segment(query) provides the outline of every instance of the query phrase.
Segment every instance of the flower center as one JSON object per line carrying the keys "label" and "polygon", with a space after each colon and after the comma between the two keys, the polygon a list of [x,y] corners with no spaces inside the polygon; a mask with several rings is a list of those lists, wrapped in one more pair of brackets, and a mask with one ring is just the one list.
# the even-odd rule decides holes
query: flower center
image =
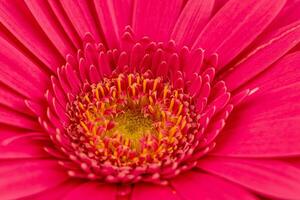
{"label": "flower center", "polygon": [[184,93],[182,89],[176,89],[161,77],[152,78],[151,71],[144,74],[121,74],[106,78],[100,83],[86,86],[83,92],[77,96],[74,102],[69,106],[68,111],[70,122],[68,129],[69,134],[77,148],[89,157],[95,160],[99,163],[116,167],[147,166],[151,164],[156,164],[160,165],[164,162],[171,162],[178,161],[182,155],[186,153],[191,147],[194,142],[194,138],[188,132],[196,132],[199,126],[194,120],[195,114],[193,103],[193,98]]}
{"label": "flower center", "polygon": [[132,147],[137,149],[139,146],[139,142],[142,137],[150,136],[151,134],[155,133],[155,130],[153,124],[153,120],[152,120],[148,117],[143,115],[139,110],[126,110],[124,113],[119,115],[114,118],[114,120],[116,123],[115,127],[110,131],[107,133],[112,135],[115,134],[120,134],[124,139],[132,142]]}

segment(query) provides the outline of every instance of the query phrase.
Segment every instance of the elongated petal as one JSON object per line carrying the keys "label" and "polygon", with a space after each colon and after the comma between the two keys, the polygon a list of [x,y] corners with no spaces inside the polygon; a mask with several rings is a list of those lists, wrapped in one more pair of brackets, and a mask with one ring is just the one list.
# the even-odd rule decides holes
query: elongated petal
{"label": "elongated petal", "polygon": [[217,177],[217,176],[202,173],[198,172],[188,172],[178,177],[173,180],[171,180],[171,184],[174,188],[184,199],[193,200],[205,199],[216,200],[222,199],[226,200],[238,199],[242,197],[245,200],[256,200],[257,198],[252,194],[246,190],[244,188],[230,182]]}
{"label": "elongated petal", "polygon": [[54,161],[46,160],[38,160],[26,161],[23,160],[19,161],[5,161],[1,162],[0,167],[0,177],[1,175],[0,184],[0,199],[15,199],[37,193],[47,189],[55,186],[67,180],[68,178],[67,174],[60,168],[56,165],[58,164]]}
{"label": "elongated petal", "polygon": [[174,39],[179,46],[191,46],[208,21],[211,14],[214,3],[214,0],[192,0],[188,1],[180,15],[176,23],[173,31],[171,35],[171,39]]}
{"label": "elongated petal", "polygon": [[47,1],[34,1],[26,0],[25,2],[30,11],[33,15],[44,32],[54,45],[61,54],[61,55],[65,57],[68,53],[74,53],[75,50],[74,47],[66,34],[60,24],[57,20],[55,15],[50,11],[52,11]]}
{"label": "elongated petal", "polygon": [[28,111],[29,111],[24,102],[24,97],[23,97],[19,94],[14,91],[3,84],[0,84],[0,104],[8,107],[16,109],[20,112],[24,113],[28,113]]}
{"label": "elongated petal", "polygon": [[200,47],[206,50],[209,55],[215,52],[219,54],[219,68],[225,65],[229,62],[254,40],[276,16],[284,5],[285,0],[280,0],[275,3],[270,3],[269,0],[251,1],[232,0],[227,3],[221,9],[206,26],[196,41],[193,46],[197,48]]}
{"label": "elongated petal", "polygon": [[156,41],[167,41],[169,38],[176,21],[180,13],[183,0],[167,0],[163,1],[159,0],[152,1],[136,0],[135,3],[133,13],[133,22],[132,26],[135,33],[139,38],[144,36],[148,36],[152,39]]}
{"label": "elongated petal", "polygon": [[60,199],[68,193],[70,192],[80,185],[83,184],[83,181],[71,179],[69,180],[64,182],[56,186],[35,194],[34,195],[30,195],[23,198],[21,199],[24,200],[49,200]]}
{"label": "elongated petal", "polygon": [[94,0],[94,2],[97,12],[98,18],[105,36],[107,42],[110,48],[115,48],[119,47],[120,35],[124,30],[126,26],[130,24],[131,16],[133,5],[133,1],[125,0],[119,1],[121,0],[106,0],[102,1]]}
{"label": "elongated petal", "polygon": [[63,63],[63,57],[59,53],[43,32],[32,18],[30,18],[30,13],[23,1],[11,1],[5,0],[7,1],[1,1],[0,6],[0,20],[9,31],[24,45],[50,69],[54,70]]}
{"label": "elongated petal", "polygon": [[220,176],[233,182],[241,185],[264,195],[276,198],[283,199],[297,199],[300,195],[300,169],[292,166],[284,162],[272,160],[256,160],[234,159],[213,157],[209,158],[207,158],[200,162],[199,161],[198,167],[204,170],[214,174]]}
{"label": "elongated petal", "polygon": [[248,97],[240,107],[232,114],[226,123],[227,124],[220,136],[218,144],[213,154],[228,156],[251,157],[268,157],[300,155],[299,137],[300,119],[300,106],[299,102],[300,92],[300,83],[297,83],[269,91],[262,94],[251,97]]}
{"label": "elongated petal", "polygon": [[16,127],[28,129],[33,130],[37,130],[40,128],[37,122],[32,118],[27,115],[22,114],[7,108],[0,106],[0,124],[2,124],[11,125]]}
{"label": "elongated petal", "polygon": [[30,99],[38,99],[42,98],[45,89],[48,81],[47,82],[46,74],[33,63],[30,60],[7,41],[3,38],[0,37],[0,42],[1,46],[0,51],[0,58],[1,56],[0,63],[1,67],[0,74],[0,81],[20,94]]}
{"label": "elongated petal", "polygon": [[271,90],[289,85],[299,82],[300,82],[300,52],[298,51],[299,52],[292,53],[285,56],[266,70],[244,85],[243,88],[254,88],[259,87],[259,90],[253,95],[260,95]]}
{"label": "elongated petal", "polygon": [[108,200],[115,200],[116,194],[116,186],[112,185],[107,185],[101,184],[97,182],[87,182],[77,187],[72,191],[70,192],[64,197],[61,199],[68,200],[79,200],[83,199],[87,197],[91,197]]}
{"label": "elongated petal", "polygon": [[297,22],[282,28],[277,31],[263,41],[261,45],[254,50],[234,67],[234,69],[227,74],[224,78],[227,84],[227,88],[230,90],[234,90],[264,70],[276,61],[296,45],[300,40],[300,21]]}
{"label": "elongated petal", "polygon": [[131,199],[134,200],[150,200],[154,197],[166,200],[180,200],[179,196],[169,187],[165,186],[161,186],[149,184],[136,184],[133,189]]}
{"label": "elongated petal", "polygon": [[17,141],[10,145],[5,145],[5,146],[0,144],[0,150],[1,154],[0,155],[0,159],[5,159],[34,158],[46,158],[51,156],[48,154],[43,150],[42,143],[39,143],[35,141]]}
{"label": "elongated petal", "polygon": [[89,8],[94,7],[93,2],[91,1],[70,0],[63,0],[65,1],[61,1],[63,8],[68,16],[73,25],[81,39],[83,39],[86,33],[88,32],[92,33],[93,37],[99,42],[103,40],[99,31],[100,26],[97,26],[97,20],[94,15],[95,11]]}

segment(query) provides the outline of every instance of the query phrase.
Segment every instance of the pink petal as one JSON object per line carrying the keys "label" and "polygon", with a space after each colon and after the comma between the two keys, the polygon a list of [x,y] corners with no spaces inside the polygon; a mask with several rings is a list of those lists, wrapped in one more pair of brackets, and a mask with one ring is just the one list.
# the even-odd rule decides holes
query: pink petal
{"label": "pink petal", "polygon": [[219,54],[219,66],[221,67],[227,64],[255,39],[277,15],[285,3],[285,0],[279,0],[274,3],[270,3],[269,0],[250,1],[231,0],[219,11],[207,25],[197,39],[193,46],[194,48],[200,47],[206,50],[207,55],[215,52]]}
{"label": "pink petal", "polygon": [[0,46],[1,44],[0,53],[1,58],[0,61],[1,68],[0,75],[0,81],[17,92],[30,99],[34,98],[35,99],[39,98],[43,98],[44,89],[46,88],[48,81],[45,73],[37,66],[11,44],[3,38],[0,37]]}
{"label": "pink petal", "polygon": [[213,11],[212,15],[213,14],[214,15],[229,1],[227,0],[215,0]]}
{"label": "pink petal", "polygon": [[9,31],[24,45],[38,58],[50,69],[54,70],[56,67],[60,66],[63,61],[63,57],[61,57],[59,53],[40,28],[38,28],[38,24],[30,17],[30,13],[23,1],[1,1],[0,6],[0,20]]}
{"label": "pink petal", "polygon": [[99,1],[95,0],[94,2],[97,12],[98,18],[105,36],[107,42],[110,48],[115,48],[119,47],[120,34],[124,31],[125,27],[125,26],[130,24],[132,8],[133,8],[133,1],[125,0],[119,1],[121,0],[111,0]]}
{"label": "pink petal", "polygon": [[228,72],[224,79],[227,83],[227,87],[229,90],[233,90],[237,88],[264,70],[286,53],[296,45],[300,40],[300,21],[297,22],[282,28],[275,32],[270,37],[265,40],[254,50],[245,58],[236,65],[232,71]]}
{"label": "pink petal", "polygon": [[29,111],[24,102],[24,97],[23,97],[12,90],[10,89],[6,86],[2,84],[0,84],[0,104],[8,107],[11,108],[17,109],[20,112],[24,113],[28,113],[28,111]]}
{"label": "pink petal", "polygon": [[166,186],[162,186],[151,184],[147,184],[139,183],[141,184],[136,184],[133,189],[132,194],[131,200],[150,200],[155,199],[172,200],[181,200],[174,190],[173,192],[171,188]]}
{"label": "pink petal", "polygon": [[300,7],[300,1],[296,0],[295,1],[291,0],[288,0],[285,6],[274,20],[266,30],[267,31],[277,30],[278,29],[282,27],[292,23],[300,19],[300,15],[299,11]]}
{"label": "pink petal", "polygon": [[259,95],[270,90],[282,87],[299,82],[300,78],[300,52],[294,52],[296,53],[289,54],[285,56],[266,70],[247,83],[242,87],[247,88],[252,88],[259,87],[259,90],[253,95]]}
{"label": "pink petal", "polygon": [[0,192],[1,190],[0,197],[2,199],[14,199],[34,194],[55,186],[67,180],[68,178],[67,174],[65,173],[63,169],[59,168],[55,161],[45,160],[34,160],[28,161],[23,160],[19,161],[2,161],[0,165]]}
{"label": "pink petal", "polygon": [[114,14],[113,1],[99,1],[95,0],[94,3],[96,8],[99,21],[101,24],[107,42],[110,48],[114,48],[119,47],[119,28],[116,20],[117,20]]}
{"label": "pink petal", "polygon": [[65,12],[60,2],[61,1],[52,0],[48,0],[49,5],[51,8],[54,14],[57,18],[61,25],[71,41],[72,41],[73,45],[77,47],[77,48],[81,47],[81,40],[72,23]]}
{"label": "pink petal", "polygon": [[66,181],[56,186],[49,189],[43,191],[39,193],[22,198],[22,200],[53,200],[60,199],[75,188],[82,184],[82,181],[76,180],[77,179],[72,179],[68,181]]}
{"label": "pink petal", "polygon": [[108,184],[103,184],[96,182],[87,182],[77,187],[66,195],[63,199],[66,200],[81,200],[86,198],[87,197],[91,197],[100,199],[111,200],[115,200],[116,198],[116,186]]}
{"label": "pink petal", "polygon": [[168,0],[160,1],[162,0],[149,1],[137,0],[135,2],[133,14],[133,24],[132,22],[133,29],[137,37],[140,38],[144,36],[148,36],[152,39],[156,41],[166,41],[168,40],[176,21],[180,13],[182,5],[182,0]]}
{"label": "pink petal", "polygon": [[250,157],[270,157],[283,156],[300,155],[300,147],[299,143],[300,139],[299,131],[300,125],[300,108],[299,99],[300,83],[291,85],[272,90],[266,93],[251,97],[249,97],[232,113],[230,117],[226,122],[227,126],[226,125],[217,141],[217,145],[213,154],[227,156]]}
{"label": "pink petal", "polygon": [[236,183],[255,191],[261,194],[272,197],[280,199],[297,199],[300,195],[300,169],[294,167],[284,162],[273,160],[251,160],[235,159],[212,157],[208,157],[199,163],[198,167],[206,171],[222,177]]}
{"label": "pink petal", "polygon": [[44,32],[54,45],[61,54],[61,55],[65,57],[68,53],[74,53],[75,49],[72,43],[69,39],[64,30],[59,23],[59,22],[55,16],[51,11],[51,7],[49,5],[46,1],[34,1],[26,0],[25,3]]}
{"label": "pink petal", "polygon": [[35,119],[23,114],[19,113],[7,108],[0,106],[0,124],[3,124],[12,125],[16,127],[28,129],[33,130],[37,130],[41,128]]}
{"label": "pink petal", "polygon": [[68,0],[63,0],[65,1],[61,1],[62,6],[80,37],[81,37],[82,40],[87,32],[93,33],[92,34],[94,38],[99,42],[103,40],[101,37],[101,33],[99,31],[100,29],[96,22],[97,22],[96,17],[94,14],[96,14],[94,10],[93,10],[89,8],[94,7],[94,6],[92,1],[69,0]]}
{"label": "pink petal", "polygon": [[10,145],[6,146],[4,146],[0,144],[0,150],[1,154],[0,155],[0,159],[7,159],[34,158],[44,158],[51,157],[43,150],[42,145],[42,143],[39,143],[35,141],[17,141]]}
{"label": "pink petal", "polygon": [[222,179],[216,176],[202,173],[198,172],[189,172],[181,175],[173,180],[171,180],[171,184],[179,194],[179,195],[185,199],[192,200],[206,199],[213,200],[218,200],[222,199],[226,200],[238,199],[243,198],[243,200],[256,200],[257,198],[249,192],[244,189],[238,185],[232,183]]}
{"label": "pink petal", "polygon": [[49,139],[45,133],[39,132],[25,132],[24,130],[14,129],[10,127],[2,125],[1,124],[0,133],[0,159],[4,159],[27,158],[34,158],[49,157],[49,154],[47,153],[43,150],[43,146],[45,146],[47,141],[49,141]]}
{"label": "pink petal", "polygon": [[179,18],[176,23],[173,31],[171,35],[171,39],[174,39],[179,46],[191,46],[192,44],[198,36],[204,26],[205,26],[209,19],[214,4],[214,0],[192,0],[188,1],[180,15]]}

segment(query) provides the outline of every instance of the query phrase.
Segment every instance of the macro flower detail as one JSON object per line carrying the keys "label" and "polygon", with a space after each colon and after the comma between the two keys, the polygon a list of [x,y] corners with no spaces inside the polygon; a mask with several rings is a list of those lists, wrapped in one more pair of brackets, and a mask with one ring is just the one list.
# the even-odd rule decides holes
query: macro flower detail
{"label": "macro flower detail", "polygon": [[[182,48],[178,54],[175,43],[171,41],[166,44],[158,44],[145,37],[139,42],[132,43],[130,53],[109,50],[105,50],[102,43],[96,44],[90,35],[86,35],[84,50],[79,50],[77,56],[68,55],[68,62],[62,67],[58,69],[56,77],[52,77],[52,86],[46,93],[46,98],[49,105],[45,114],[46,118],[37,113],[41,123],[48,132],[53,142],[67,154],[81,169],[75,170],[73,165],[69,166],[60,160],[60,164],[66,167],[70,176],[92,179],[99,179],[106,182],[121,183],[144,181],[158,183],[165,185],[168,179],[173,177],[196,166],[198,159],[212,150],[215,145],[214,141],[235,105],[249,94],[249,90],[243,91],[230,100],[230,95],[223,80],[213,83],[216,69],[210,64],[202,64],[204,55],[202,48],[191,51],[187,48]],[[179,60],[188,60],[187,54],[192,54],[198,62],[181,63],[182,68],[195,67],[199,68],[183,72],[179,68]],[[131,35],[132,30],[128,27],[124,35]],[[113,54],[118,55],[114,59]],[[200,73],[192,73],[196,70]],[[110,65],[109,60],[114,64]],[[129,63],[127,58],[131,58]]]}
{"label": "macro flower detail", "polygon": [[300,2],[296,0],[256,1],[222,0],[177,0],[155,1],[132,0],[92,1],[64,0],[32,1],[0,1],[0,56],[0,199],[124,199],[129,200],[154,199],[300,199],[299,141],[300,57],[299,49],[300,35]]}

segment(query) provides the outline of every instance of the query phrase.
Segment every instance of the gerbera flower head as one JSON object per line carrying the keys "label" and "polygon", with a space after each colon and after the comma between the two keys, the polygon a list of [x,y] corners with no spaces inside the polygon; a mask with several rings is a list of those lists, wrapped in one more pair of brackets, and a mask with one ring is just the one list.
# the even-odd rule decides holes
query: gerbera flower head
{"label": "gerbera flower head", "polygon": [[[98,179],[109,182],[131,182],[146,181],[167,184],[166,180],[196,166],[198,159],[210,151],[215,145],[214,140],[225,124],[226,120],[237,101],[246,96],[249,91],[244,91],[234,100],[230,102],[230,95],[223,80],[214,82],[215,68],[211,63],[203,64],[204,54],[202,49],[191,50],[187,47],[181,48],[179,52],[175,42],[171,40],[167,43],[156,43],[145,37],[138,41],[124,41],[129,44],[126,51],[106,49],[102,43],[96,43],[89,34],[85,36],[83,50],[78,50],[77,55],[68,55],[67,64],[57,69],[57,74],[51,78],[52,86],[45,94],[48,104],[46,118],[39,114],[40,122],[49,133],[51,138],[56,145],[74,161],[74,165],[80,165],[80,170],[74,171],[73,165],[66,167],[70,176]],[[131,29],[127,27],[124,36],[124,40],[129,37],[133,38]],[[216,65],[216,54],[209,61]],[[188,60],[192,56],[195,60]],[[59,162],[65,166],[64,161]]]}
{"label": "gerbera flower head", "polygon": [[[0,145],[0,198],[5,199],[23,198],[28,199],[80,199],[84,197],[110,199],[140,199],[151,198],[174,199],[241,199],[275,198],[286,199],[297,199],[300,195],[299,144],[299,104],[299,68],[300,56],[298,44],[300,40],[300,17],[297,11],[300,5],[298,1],[277,0],[271,3],[265,0],[255,1],[206,1],[202,0],[146,1],[87,1],[68,0],[64,1],[5,1],[0,3],[1,63],[3,67],[0,72]],[[16,172],[10,177],[6,174]]]}

